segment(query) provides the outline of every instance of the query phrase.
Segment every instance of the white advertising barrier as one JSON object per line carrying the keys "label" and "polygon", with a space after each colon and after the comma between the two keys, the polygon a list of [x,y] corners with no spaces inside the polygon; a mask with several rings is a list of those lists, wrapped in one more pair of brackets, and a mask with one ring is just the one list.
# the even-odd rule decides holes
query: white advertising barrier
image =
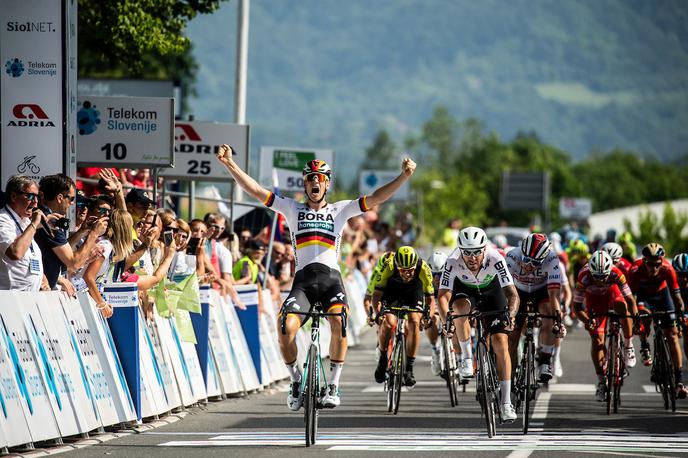
{"label": "white advertising barrier", "polygon": [[[279,186],[280,191],[295,192],[303,191],[304,186],[302,172],[304,165],[308,162],[314,159],[319,159],[324,161],[333,167],[334,163],[334,151],[327,149],[281,147],[263,146],[260,151],[260,183],[271,188],[274,186]],[[331,185],[334,186],[334,177]],[[274,184],[274,178],[278,180]]]}
{"label": "white advertising barrier", "polygon": [[240,375],[240,368],[237,359],[226,331],[226,321],[219,294],[216,290],[210,291],[209,324],[209,335],[210,347],[213,352],[213,358],[216,364],[223,388],[225,393],[230,394],[238,393],[244,390]]}
{"label": "white advertising barrier", "polygon": [[70,330],[70,336],[73,345],[80,349],[80,362],[83,369],[83,374],[90,385],[94,401],[102,426],[109,426],[120,422],[116,408],[114,396],[111,392],[107,377],[99,359],[98,352],[95,342],[97,332],[90,330],[78,299],[73,299],[61,293],[60,297],[65,320]]}
{"label": "white advertising barrier", "polygon": [[[36,304],[37,295],[25,294],[16,291],[12,304],[19,309],[26,333],[29,337],[28,341],[30,350],[33,354],[33,358],[39,368],[40,380],[50,402],[53,417],[62,437],[76,435],[87,431],[81,429],[77,414],[71,403],[69,392],[73,390],[74,383],[69,373],[67,378],[58,367],[65,362],[59,342],[48,334]],[[75,370],[70,364],[67,368]]]}
{"label": "white advertising barrier", "polygon": [[[2,409],[2,415],[0,415],[0,430],[3,434],[2,446],[15,446],[30,443],[34,440],[30,431],[30,426],[35,424],[32,420],[33,416],[25,417],[24,411],[28,410],[33,414],[33,403],[32,396],[29,390],[27,374],[23,367],[30,362],[21,349],[10,336],[17,337],[14,328],[8,324],[4,317],[8,313],[18,314],[16,306],[12,304],[12,293],[8,291],[0,291],[0,304],[5,304],[6,308],[0,307],[0,405]],[[55,434],[57,434],[57,428],[52,422]]]}
{"label": "white advertising barrier", "polygon": [[274,382],[289,377],[289,373],[287,368],[282,359],[279,349],[277,330],[277,321],[270,291],[266,290],[262,290],[263,313],[260,316],[261,351],[269,368],[270,376],[270,382]]}
{"label": "white advertising barrier", "polygon": [[218,296],[225,320],[225,324],[224,328],[232,349],[236,360],[244,389],[248,391],[259,389],[261,386],[256,369],[252,361],[248,347],[248,345],[235,310],[234,304],[230,301]]}
{"label": "white advertising barrier", "polygon": [[141,322],[145,322],[147,337],[145,345],[149,347],[150,352],[153,356],[153,368],[155,371],[155,377],[158,383],[162,382],[162,386],[165,396],[166,404],[164,412],[181,406],[181,398],[169,359],[169,355],[163,348],[159,332],[155,320],[151,321],[143,320],[143,313],[141,316]]}
{"label": "white advertising barrier", "polygon": [[[117,414],[117,423],[125,423],[135,421],[137,417],[133,401],[129,391],[124,372],[109,328],[101,313],[97,310],[96,306],[86,290],[77,294],[78,299],[85,322],[85,329],[88,329],[96,355],[102,369],[108,391]],[[101,415],[104,424],[114,424],[105,421],[106,417],[101,409]],[[78,315],[70,314],[71,319]]]}
{"label": "white advertising barrier", "polygon": [[189,378],[191,389],[195,402],[201,400],[205,400],[207,397],[205,385],[194,343],[189,342],[185,342],[181,340],[174,317],[166,319],[171,329],[174,342],[182,356],[182,366],[185,372],[185,376]]}
{"label": "white advertising barrier", "polygon": [[220,397],[226,394],[223,388],[218,369],[214,355],[213,349],[209,345],[208,352],[208,361],[206,385],[206,393],[209,398],[215,398]]}
{"label": "white advertising barrier", "polygon": [[226,169],[214,156],[222,144],[228,144],[232,147],[234,160],[242,170],[248,170],[249,134],[249,125],[193,121],[176,121],[174,130],[175,144],[175,153],[174,168],[164,168],[160,170],[160,176],[189,180],[216,181],[232,181],[232,176]]}
{"label": "white advertising barrier", "polygon": [[120,168],[169,167],[174,165],[174,143],[173,134],[174,112],[174,99],[161,97],[108,97],[79,95],[77,103],[78,107],[77,163],[81,166],[87,165]]}
{"label": "white advertising barrier", "polygon": [[41,336],[52,355],[51,361],[59,378],[65,398],[66,408],[71,407],[81,432],[88,432],[103,426],[97,408],[91,383],[87,377],[83,363],[80,348],[76,342],[70,326],[67,322],[61,303],[66,294],[57,292],[50,292],[37,295],[31,295],[44,324],[44,332]]}
{"label": "white advertising barrier", "polygon": [[181,401],[184,406],[193,405],[196,401],[191,386],[191,378],[185,363],[181,349],[177,342],[173,336],[173,332],[170,326],[170,320],[161,317],[156,313],[154,316],[163,348],[168,352],[171,367],[173,371],[179,392]]}

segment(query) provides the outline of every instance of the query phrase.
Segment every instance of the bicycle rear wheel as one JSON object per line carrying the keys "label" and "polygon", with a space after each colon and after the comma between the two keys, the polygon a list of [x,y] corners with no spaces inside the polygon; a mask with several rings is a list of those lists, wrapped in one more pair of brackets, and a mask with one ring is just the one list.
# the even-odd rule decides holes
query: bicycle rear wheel
{"label": "bicycle rear wheel", "polygon": [[402,332],[397,339],[395,344],[393,368],[394,377],[393,392],[393,412],[396,416],[398,412],[400,402],[401,388],[402,388],[406,362],[405,336]]}
{"label": "bicycle rear wheel", "polygon": [[304,405],[305,427],[306,446],[314,445],[316,441],[318,416],[317,404],[319,390],[318,381],[318,361],[317,348],[315,345],[311,345],[307,356],[306,383]]}
{"label": "bicycle rear wheel", "polygon": [[522,416],[523,434],[527,434],[528,432],[531,407],[531,403],[533,400],[535,393],[533,386],[536,383],[534,371],[535,371],[534,365],[535,347],[533,341],[528,341],[524,353],[525,377],[524,394],[523,404],[524,402],[524,407]]}
{"label": "bicycle rear wheel", "polygon": [[618,336],[613,335],[608,338],[607,359],[607,367],[605,389],[606,411],[609,416],[612,412],[612,401],[617,361],[618,341],[617,343]]}
{"label": "bicycle rear wheel", "polygon": [[496,426],[493,396],[492,375],[490,371],[490,362],[488,361],[489,355],[486,346],[484,342],[478,342],[477,349],[479,379],[480,387],[478,391],[483,412],[485,416],[488,437],[493,437],[496,432]]}

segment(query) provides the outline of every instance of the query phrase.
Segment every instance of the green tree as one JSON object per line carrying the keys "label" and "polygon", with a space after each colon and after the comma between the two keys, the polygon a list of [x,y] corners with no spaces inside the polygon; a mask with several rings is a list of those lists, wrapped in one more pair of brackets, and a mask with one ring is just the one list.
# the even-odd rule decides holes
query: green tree
{"label": "green tree", "polygon": [[397,147],[395,143],[392,139],[387,130],[381,129],[376,135],[371,146],[365,149],[365,155],[366,159],[362,164],[360,169],[385,169],[397,167],[396,161],[397,157]]}
{"label": "green tree", "polygon": [[651,242],[658,242],[662,244],[669,255],[676,254],[688,250],[688,237],[683,235],[684,230],[688,224],[688,214],[684,212],[677,213],[669,203],[666,203],[663,210],[662,220],[660,221],[658,216],[649,210],[640,213],[637,232],[633,232],[629,220],[625,219],[624,222],[625,229],[633,234],[635,242],[642,246]]}

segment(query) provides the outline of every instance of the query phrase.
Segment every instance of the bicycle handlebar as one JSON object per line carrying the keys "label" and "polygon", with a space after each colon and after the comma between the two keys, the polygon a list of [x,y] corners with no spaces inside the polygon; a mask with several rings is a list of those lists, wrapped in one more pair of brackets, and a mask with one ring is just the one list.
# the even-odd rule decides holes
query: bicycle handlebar
{"label": "bicycle handlebar", "polygon": [[342,321],[342,328],[341,332],[342,338],[348,337],[346,330],[348,322],[348,313],[346,312],[346,308],[342,307],[341,312],[336,313],[322,312],[317,310],[313,310],[306,312],[291,311],[285,314],[283,314],[280,321],[282,334],[285,335],[286,333],[286,319],[289,314],[293,314],[308,317],[306,318],[319,319],[325,317],[331,316],[336,317],[341,317]]}

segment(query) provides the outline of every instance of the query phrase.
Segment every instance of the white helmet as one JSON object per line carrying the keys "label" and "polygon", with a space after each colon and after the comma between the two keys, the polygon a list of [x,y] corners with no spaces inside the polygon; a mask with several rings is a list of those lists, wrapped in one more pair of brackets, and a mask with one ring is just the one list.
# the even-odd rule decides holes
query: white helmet
{"label": "white helmet", "polygon": [[508,241],[505,235],[502,234],[498,234],[493,237],[493,242],[497,247],[498,248],[504,248],[508,245]]}
{"label": "white helmet", "polygon": [[439,251],[434,251],[428,260],[428,264],[430,268],[433,273],[439,273],[443,271],[445,263],[448,257],[447,255]]}
{"label": "white helmet", "polygon": [[618,244],[613,242],[608,242],[603,245],[601,249],[608,253],[611,257],[614,263],[617,263],[622,256],[623,255],[623,251],[622,247]]}
{"label": "white helmet", "polygon": [[487,244],[488,239],[483,229],[476,227],[467,227],[459,230],[459,235],[457,240],[457,244],[460,249],[479,249],[484,248]]}
{"label": "white helmet", "polygon": [[606,251],[602,250],[596,250],[591,256],[589,263],[589,269],[593,276],[600,277],[604,277],[608,276],[611,272],[614,264],[612,258]]}

